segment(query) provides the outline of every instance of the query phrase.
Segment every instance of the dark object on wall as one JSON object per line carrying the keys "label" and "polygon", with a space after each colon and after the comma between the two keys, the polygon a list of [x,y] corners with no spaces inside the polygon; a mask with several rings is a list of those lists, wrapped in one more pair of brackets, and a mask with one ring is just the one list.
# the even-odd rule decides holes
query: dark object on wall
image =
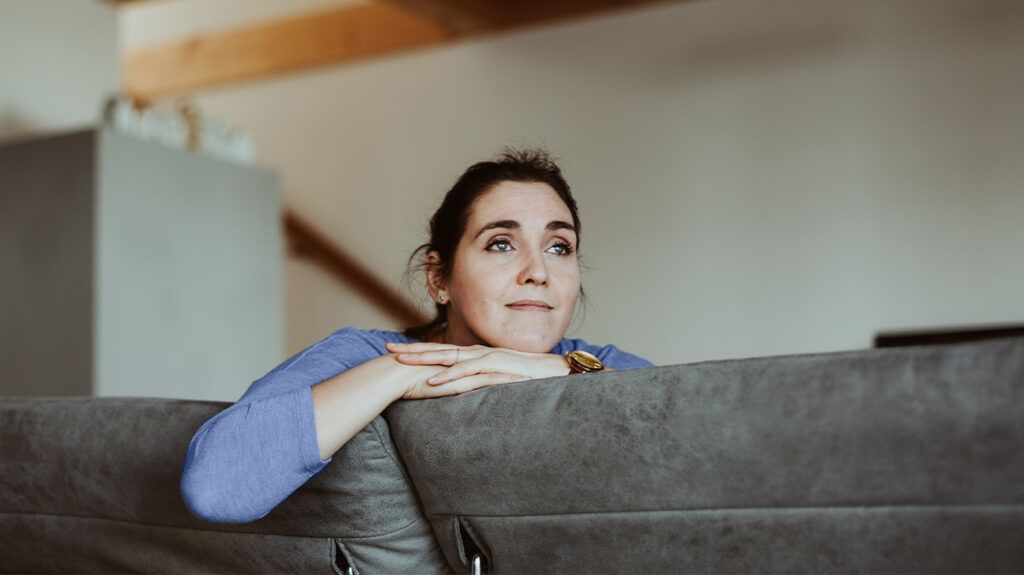
{"label": "dark object on wall", "polygon": [[916,330],[885,332],[876,334],[874,341],[874,348],[900,347],[922,345],[935,345],[1024,336],[1024,324],[1014,324],[999,326],[981,326],[952,328],[939,328],[924,330]]}

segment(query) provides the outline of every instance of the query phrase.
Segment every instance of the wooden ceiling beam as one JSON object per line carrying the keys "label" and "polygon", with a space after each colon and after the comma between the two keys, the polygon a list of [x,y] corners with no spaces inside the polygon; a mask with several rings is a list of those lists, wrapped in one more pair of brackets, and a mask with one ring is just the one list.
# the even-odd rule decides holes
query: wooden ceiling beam
{"label": "wooden ceiling beam", "polygon": [[460,35],[471,35],[591,15],[603,12],[664,2],[669,0],[519,0],[512,2],[505,0],[385,0],[390,3],[431,19]]}
{"label": "wooden ceiling beam", "polygon": [[444,42],[452,37],[451,32],[431,20],[390,4],[375,3],[338,8],[309,15],[195,38],[163,46],[131,52],[123,60],[123,73],[128,94],[141,100],[150,101],[225,85],[320,66],[367,58]]}
{"label": "wooden ceiling beam", "polygon": [[[431,20],[460,36],[470,35],[499,28],[503,18],[500,11],[488,3],[478,0],[383,0],[386,2]],[[511,7],[506,5],[506,11]],[[516,9],[514,3],[511,8]]]}
{"label": "wooden ceiling beam", "polygon": [[126,93],[139,101],[150,101],[321,66],[332,65],[441,44],[464,37],[595,14],[612,10],[671,1],[666,0],[499,0],[388,0],[379,2],[343,7],[300,17],[206,35],[162,46],[134,51],[123,58],[123,72]]}

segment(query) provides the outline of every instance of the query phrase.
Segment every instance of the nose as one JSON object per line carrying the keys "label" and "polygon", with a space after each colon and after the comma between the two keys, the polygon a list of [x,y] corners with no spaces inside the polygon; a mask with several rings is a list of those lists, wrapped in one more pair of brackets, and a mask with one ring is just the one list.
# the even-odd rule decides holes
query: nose
{"label": "nose", "polygon": [[523,263],[523,266],[517,279],[519,284],[524,284],[533,283],[537,285],[546,285],[548,274],[546,264],[543,255],[531,251]]}

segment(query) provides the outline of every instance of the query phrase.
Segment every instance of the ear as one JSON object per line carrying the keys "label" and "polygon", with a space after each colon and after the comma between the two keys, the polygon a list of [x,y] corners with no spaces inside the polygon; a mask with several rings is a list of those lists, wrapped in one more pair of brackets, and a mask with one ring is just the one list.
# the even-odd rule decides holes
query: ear
{"label": "ear", "polygon": [[434,249],[427,252],[425,260],[425,269],[428,292],[431,298],[435,301],[439,291],[445,290],[447,286],[442,273],[442,262],[438,252]]}

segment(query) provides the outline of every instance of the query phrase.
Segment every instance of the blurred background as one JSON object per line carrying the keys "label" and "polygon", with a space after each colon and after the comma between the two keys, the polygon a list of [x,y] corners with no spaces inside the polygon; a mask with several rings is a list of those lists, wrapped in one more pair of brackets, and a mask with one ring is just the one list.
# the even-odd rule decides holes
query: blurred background
{"label": "blurred background", "polygon": [[144,395],[232,401],[280,361],[346,325],[394,330],[428,312],[421,277],[403,278],[409,253],[426,239],[426,221],[462,170],[508,146],[544,146],[557,156],[580,205],[587,302],[568,336],[617,345],[661,364],[872,347],[881,333],[1015,327],[1024,323],[1024,5],[1016,0],[623,0],[502,2],[495,0],[0,0],[0,297],[3,346],[0,395]]}

